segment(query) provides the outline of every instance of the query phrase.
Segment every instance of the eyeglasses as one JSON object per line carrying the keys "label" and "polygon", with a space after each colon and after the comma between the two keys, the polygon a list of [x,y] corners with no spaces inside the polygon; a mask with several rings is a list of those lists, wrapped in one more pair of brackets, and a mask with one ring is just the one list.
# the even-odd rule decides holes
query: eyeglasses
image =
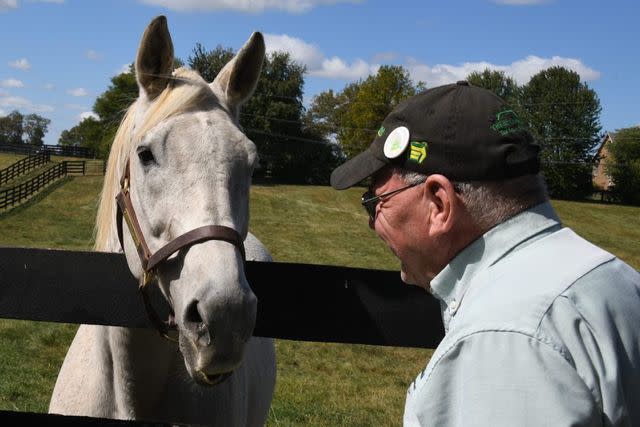
{"label": "eyeglasses", "polygon": [[371,190],[367,190],[362,196],[361,203],[364,208],[372,220],[375,220],[376,216],[376,209],[378,204],[383,198],[387,198],[400,192],[413,187],[421,184],[426,181],[420,181],[383,194],[378,196],[374,196]]}

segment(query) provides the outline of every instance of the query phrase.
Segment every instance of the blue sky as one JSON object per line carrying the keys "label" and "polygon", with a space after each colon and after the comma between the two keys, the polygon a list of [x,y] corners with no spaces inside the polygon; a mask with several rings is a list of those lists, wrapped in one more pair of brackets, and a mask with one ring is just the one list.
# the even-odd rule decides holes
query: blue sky
{"label": "blue sky", "polygon": [[133,61],[142,32],[153,17],[162,14],[167,16],[176,55],[185,61],[198,41],[209,50],[219,45],[237,50],[255,30],[265,34],[267,50],[286,50],[308,69],[305,88],[305,104],[311,101],[313,95],[328,89],[340,90],[348,83],[374,73],[380,64],[404,65],[415,81],[426,81],[428,88],[462,79],[470,72],[488,67],[503,70],[523,85],[533,74],[552,65],[562,65],[575,70],[598,95],[602,106],[601,123],[605,132],[640,124],[640,24],[640,6],[636,0],[607,1],[525,0],[415,0],[409,1],[331,0],[0,0],[0,116],[16,109],[25,114],[34,112],[52,120],[45,144],[56,144],[61,131],[70,128],[90,112],[96,97],[106,90],[112,77]]}

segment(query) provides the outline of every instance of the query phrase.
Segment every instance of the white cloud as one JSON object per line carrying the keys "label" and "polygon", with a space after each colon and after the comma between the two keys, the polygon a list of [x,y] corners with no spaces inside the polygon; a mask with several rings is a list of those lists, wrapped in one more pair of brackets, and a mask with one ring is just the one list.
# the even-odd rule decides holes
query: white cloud
{"label": "white cloud", "polygon": [[283,51],[288,52],[293,60],[307,66],[309,70],[320,68],[325,57],[318,48],[300,39],[286,35],[264,34],[266,49],[268,53],[276,51]]}
{"label": "white cloud", "polygon": [[[18,0],[0,0],[0,12],[2,12],[10,9],[14,9],[18,8],[19,5]],[[39,2],[42,3],[51,3],[62,4],[66,1],[64,0],[30,0],[30,2],[35,3]]]}
{"label": "white cloud", "polygon": [[143,3],[152,5],[165,7],[172,10],[181,11],[210,11],[231,10],[250,13],[258,13],[268,10],[281,10],[292,13],[301,13],[306,12],[318,6],[325,5],[330,5],[340,3],[358,3],[362,0],[138,0]]}
{"label": "white cloud", "polygon": [[512,6],[520,6],[537,5],[549,3],[552,0],[492,0],[493,3]]}
{"label": "white cloud", "polygon": [[[465,79],[470,73],[476,71],[480,72],[487,68],[504,72],[508,76],[513,78],[520,85],[526,84],[533,75],[552,66],[561,66],[574,71],[580,75],[582,81],[590,81],[597,80],[601,73],[585,65],[580,59],[557,56],[544,58],[533,55],[523,58],[506,65],[494,64],[488,61],[468,62],[456,65],[446,64],[437,64],[432,66],[418,61],[413,58],[408,58],[403,65],[408,71],[414,82],[423,81],[430,87],[437,86]],[[390,63],[398,59],[396,54],[390,52],[377,54],[370,63],[361,59],[356,59],[350,62],[336,56],[327,58],[318,47],[301,39],[286,35],[264,34],[267,52],[282,51],[288,52],[293,60],[306,66],[309,75],[329,79],[359,80],[376,73],[382,63]]]}
{"label": "white cloud", "polygon": [[86,56],[89,60],[96,61],[101,60],[103,57],[104,56],[100,53],[92,49],[88,49],[86,52]]}
{"label": "white cloud", "polygon": [[437,86],[465,79],[470,73],[476,71],[480,72],[487,68],[503,72],[508,76],[513,78],[519,85],[526,84],[533,75],[552,66],[561,66],[574,71],[580,75],[582,81],[592,81],[600,78],[600,73],[585,65],[578,59],[555,56],[548,58],[541,58],[537,56],[531,55],[523,59],[514,62],[508,65],[498,65],[487,62],[470,62],[459,65],[439,64],[432,66],[419,63],[413,59],[409,59],[407,66],[413,81],[424,81],[430,87]]}
{"label": "white cloud", "polygon": [[42,113],[51,112],[55,110],[52,106],[43,104],[35,104],[26,98],[13,96],[6,96],[0,93],[0,108],[10,110],[16,109],[18,110],[38,113]]}
{"label": "white cloud", "polygon": [[75,97],[81,97],[88,96],[89,94],[86,89],[82,88],[75,88],[67,91],[67,93]]}
{"label": "white cloud", "polygon": [[17,0],[0,0],[0,12],[11,9],[14,9],[18,7],[18,5]]}
{"label": "white cloud", "polygon": [[26,58],[21,58],[14,61],[10,61],[9,64],[10,67],[18,69],[25,70],[25,71],[31,68],[31,64],[29,62]]}
{"label": "white cloud", "polygon": [[86,111],[79,114],[79,120],[81,121],[89,117],[90,117],[96,120],[99,120],[99,116],[93,112],[91,111]]}
{"label": "white cloud", "polygon": [[54,84],[50,83],[46,83],[44,86],[45,89],[48,90],[53,90],[55,88]]}
{"label": "white cloud", "polygon": [[369,64],[359,58],[350,64],[337,57],[328,58],[315,46],[297,38],[286,35],[264,34],[267,52],[282,51],[288,52],[293,60],[306,66],[309,75],[331,79],[339,79],[356,80],[378,71],[379,64]]}
{"label": "white cloud", "polygon": [[126,63],[128,64],[123,64],[120,69],[116,71],[116,74],[120,74],[127,73],[130,71],[130,63]]}
{"label": "white cloud", "polygon": [[321,69],[314,70],[310,70],[310,75],[332,79],[338,79],[357,80],[376,73],[379,67],[377,64],[370,64],[360,59],[355,60],[353,63],[349,64],[337,57],[331,57],[333,58],[323,60]]}
{"label": "white cloud", "polygon": [[21,81],[16,79],[11,78],[0,81],[0,86],[7,88],[20,88],[24,87],[24,83]]}
{"label": "white cloud", "polygon": [[5,110],[0,109],[0,117],[8,115],[7,114],[7,112],[3,111]]}

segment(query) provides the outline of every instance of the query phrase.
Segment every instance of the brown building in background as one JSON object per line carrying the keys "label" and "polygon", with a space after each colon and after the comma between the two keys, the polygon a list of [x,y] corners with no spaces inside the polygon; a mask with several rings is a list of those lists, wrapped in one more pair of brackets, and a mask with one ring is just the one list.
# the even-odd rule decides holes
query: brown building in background
{"label": "brown building in background", "polygon": [[593,176],[593,184],[596,189],[601,191],[605,191],[609,190],[613,180],[606,174],[605,166],[607,157],[610,155],[608,147],[614,142],[615,137],[615,133],[607,132],[598,150],[596,155],[598,159],[597,165],[594,169]]}

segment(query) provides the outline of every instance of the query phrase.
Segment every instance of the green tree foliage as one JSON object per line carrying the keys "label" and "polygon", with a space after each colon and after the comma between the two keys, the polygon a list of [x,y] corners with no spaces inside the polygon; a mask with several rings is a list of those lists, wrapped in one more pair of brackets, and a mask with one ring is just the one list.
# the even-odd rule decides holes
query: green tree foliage
{"label": "green tree foliage", "polygon": [[23,115],[14,109],[11,113],[4,117],[0,117],[0,143],[5,144],[21,144],[24,131],[23,126]]}
{"label": "green tree foliage", "polygon": [[640,205],[640,127],[633,127],[618,130],[615,134],[613,143],[609,145],[609,149],[610,157],[604,160],[607,173],[611,178],[613,182],[612,192],[615,198],[624,203]]}
{"label": "green tree foliage", "polygon": [[594,163],[593,151],[602,138],[599,117],[601,110],[599,98],[596,93],[581,81],[577,73],[561,67],[552,67],[538,73],[523,87],[520,102],[526,118],[534,135],[541,146],[542,171],[546,179],[550,195],[555,198],[576,199],[584,198],[592,192],[591,174]]}
{"label": "green tree foliage", "polygon": [[[130,105],[137,99],[139,92],[136,79],[134,72],[133,64],[131,64],[128,72],[121,73],[111,78],[111,85],[96,100],[93,107],[93,112],[99,116],[101,131],[99,134],[92,131],[92,136],[100,138],[94,142],[90,142],[86,139],[87,147],[95,148],[97,157],[106,158],[108,155],[114,138],[121,121]],[[89,131],[92,126],[85,126],[78,131]]]}
{"label": "green tree foliage", "polygon": [[468,75],[466,79],[470,84],[490,90],[513,106],[517,105],[520,92],[520,88],[519,87],[513,78],[507,76],[503,71],[491,70],[487,68],[481,72],[473,72]]}
{"label": "green tree foliage", "polygon": [[62,145],[80,146],[93,149],[97,157],[103,158],[107,157],[117,130],[121,121],[130,105],[138,98],[138,89],[132,63],[128,71],[117,75],[111,78],[111,85],[96,100],[93,107],[93,111],[99,118],[86,118],[70,129],[62,131],[58,143]]}
{"label": "green tree foliage", "polygon": [[0,117],[0,144],[16,144],[27,143],[33,145],[43,145],[43,139],[48,129],[51,120],[35,114],[24,115],[15,110],[4,117]]}
{"label": "green tree foliage", "polygon": [[44,144],[43,138],[48,130],[48,127],[51,122],[50,120],[35,114],[30,114],[23,117],[23,130],[27,138],[25,142],[32,145],[40,146]]}
{"label": "green tree foliage", "polygon": [[[256,173],[257,177],[269,176],[281,182],[322,184],[327,182],[331,171],[335,164],[335,155],[331,145],[320,141],[320,137],[314,130],[305,126],[304,118],[305,110],[302,102],[304,82],[305,67],[294,62],[286,52],[275,52],[267,55],[255,92],[243,107],[240,114],[240,124],[248,136],[257,146],[260,159],[260,168]],[[198,43],[187,61],[189,66],[200,73],[205,80],[212,81],[222,68],[235,55],[231,49],[219,46],[209,52]]]}
{"label": "green tree foliage", "polygon": [[101,152],[101,144],[103,141],[104,129],[101,121],[92,117],[87,117],[80,122],[79,124],[68,130],[65,130],[60,134],[59,145],[85,147],[92,149],[97,154]]}
{"label": "green tree foliage", "polygon": [[422,84],[414,85],[407,71],[401,66],[381,66],[376,74],[358,82],[347,85],[342,92],[336,93],[332,91],[323,92],[316,96],[313,101],[306,118],[307,122],[314,123],[314,130],[327,139],[335,138],[340,145],[342,150],[347,157],[352,157],[364,150],[369,146],[382,122],[395,106],[408,97],[413,96],[422,88]]}

